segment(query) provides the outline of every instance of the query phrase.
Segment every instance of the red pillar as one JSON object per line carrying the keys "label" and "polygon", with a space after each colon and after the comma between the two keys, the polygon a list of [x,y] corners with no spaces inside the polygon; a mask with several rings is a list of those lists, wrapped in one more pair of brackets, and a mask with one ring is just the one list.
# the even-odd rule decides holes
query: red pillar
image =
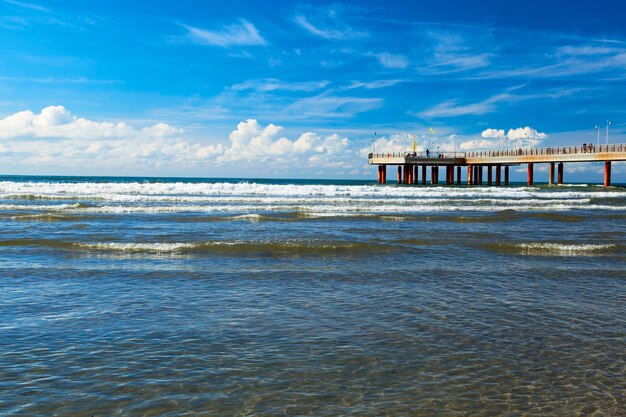
{"label": "red pillar", "polygon": [[385,184],[386,182],[386,177],[387,169],[386,165],[381,165],[382,169],[382,183]]}
{"label": "red pillar", "polygon": [[611,184],[611,161],[605,161],[604,168],[604,186],[608,188]]}
{"label": "red pillar", "polygon": [[549,185],[554,185],[554,178],[555,168],[555,164],[554,162],[550,162],[549,165],[549,177],[548,179]]}
{"label": "red pillar", "polygon": [[461,166],[457,166],[456,168],[457,172],[456,177],[456,183],[457,185],[461,185]]}
{"label": "red pillar", "polygon": [[468,164],[467,167],[467,182],[468,186],[471,185],[472,185],[473,167],[471,164]]}
{"label": "red pillar", "polygon": [[564,184],[563,183],[563,171],[564,171],[563,167],[563,163],[562,162],[558,164],[557,180],[557,184],[560,185]]}
{"label": "red pillar", "polygon": [[492,185],[493,184],[492,179],[492,165],[488,165],[487,171],[488,179],[488,185]]}
{"label": "red pillar", "polygon": [[496,186],[500,186],[501,184],[501,165],[497,165],[496,167],[495,176],[496,174],[495,182]]}
{"label": "red pillar", "polygon": [[505,166],[504,173],[504,185],[507,186],[509,185],[509,166]]}
{"label": "red pillar", "polygon": [[533,184],[533,168],[534,164],[532,163],[528,163],[528,173],[527,182],[528,186],[532,186]]}
{"label": "red pillar", "polygon": [[379,165],[378,168],[378,184],[381,184],[382,182],[382,174],[381,165]]}
{"label": "red pillar", "polygon": [[422,184],[425,185],[426,185],[427,181],[426,175],[427,171],[427,169],[426,165],[422,165]]}
{"label": "red pillar", "polygon": [[398,166],[397,180],[398,184],[401,184],[402,182],[402,167],[403,166],[399,165]]}

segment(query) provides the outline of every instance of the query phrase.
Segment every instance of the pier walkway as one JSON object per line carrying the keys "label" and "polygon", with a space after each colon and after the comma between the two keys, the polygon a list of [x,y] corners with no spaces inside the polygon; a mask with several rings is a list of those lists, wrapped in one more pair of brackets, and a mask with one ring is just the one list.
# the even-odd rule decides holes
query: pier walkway
{"label": "pier walkway", "polygon": [[443,153],[437,155],[411,152],[393,153],[369,153],[368,158],[369,165],[378,165],[378,183],[386,183],[387,165],[398,165],[398,184],[419,184],[421,170],[421,184],[426,184],[427,168],[430,167],[430,184],[439,184],[439,167],[446,167],[446,184],[461,184],[461,167],[467,166],[467,185],[478,185],[483,183],[483,174],[486,167],[488,184],[500,185],[502,181],[502,172],[504,172],[504,185],[509,185],[509,166],[528,164],[528,186],[533,184],[535,163],[549,163],[548,182],[553,186],[555,177],[555,165],[557,169],[557,184],[563,184],[563,164],[571,162],[604,162],[604,186],[611,186],[611,161],[626,161],[626,144],[612,144],[610,145],[594,145],[501,150]]}

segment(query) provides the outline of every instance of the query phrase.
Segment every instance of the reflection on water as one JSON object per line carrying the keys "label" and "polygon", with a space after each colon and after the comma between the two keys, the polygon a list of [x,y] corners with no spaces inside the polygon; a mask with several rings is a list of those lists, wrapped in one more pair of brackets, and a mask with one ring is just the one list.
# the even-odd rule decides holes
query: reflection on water
{"label": "reflection on water", "polygon": [[[595,187],[537,188],[400,187],[298,182],[293,184],[142,182],[121,179],[116,183],[43,179],[37,182],[13,179],[0,186],[0,415],[61,415],[65,416],[294,415],[625,415],[626,317],[625,236],[626,192]],[[98,211],[98,207],[119,206],[118,210]]]}

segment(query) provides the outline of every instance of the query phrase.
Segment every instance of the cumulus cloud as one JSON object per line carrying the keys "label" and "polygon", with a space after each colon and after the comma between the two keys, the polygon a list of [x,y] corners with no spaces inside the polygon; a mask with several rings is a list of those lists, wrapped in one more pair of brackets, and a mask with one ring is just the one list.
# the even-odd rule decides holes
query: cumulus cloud
{"label": "cumulus cloud", "polygon": [[548,136],[547,134],[539,132],[537,130],[527,126],[522,128],[522,127],[515,129],[510,129],[507,134],[507,139],[523,139],[528,138],[538,140],[542,140],[547,138]]}
{"label": "cumulus cloud", "polygon": [[219,161],[258,160],[266,160],[270,158],[301,160],[305,155],[309,158],[315,155],[325,155],[329,157],[337,155],[349,148],[349,140],[336,134],[323,137],[311,132],[302,133],[296,140],[291,140],[284,136],[279,135],[284,128],[270,123],[264,127],[253,118],[239,123],[236,129],[232,131],[229,137],[231,143]]}
{"label": "cumulus cloud", "polygon": [[37,113],[28,110],[15,113],[0,120],[0,163],[4,166],[18,166],[67,172],[117,172],[135,170],[142,172],[158,169],[174,171],[223,166],[235,168],[242,163],[262,169],[267,173],[287,172],[295,166],[314,169],[318,174],[331,167],[335,173],[348,172],[363,163],[347,138],[336,134],[322,135],[312,132],[305,132],[291,139],[284,135],[282,127],[271,123],[264,126],[253,119],[240,122],[227,139],[220,143],[206,144],[187,137],[185,131],[165,123],[141,127],[135,127],[123,122],[100,122],[77,117],[63,106],[50,106]]}
{"label": "cumulus cloud", "polygon": [[481,135],[484,138],[503,138],[505,134],[504,130],[500,129],[501,130],[489,128],[483,131]]}
{"label": "cumulus cloud", "polygon": [[83,118],[78,118],[63,106],[48,106],[36,114],[29,110],[17,112],[0,120],[0,138],[34,137],[47,138],[73,138],[88,139],[111,138],[125,138],[141,136],[151,136],[164,137],[179,134],[183,131],[163,123],[137,130],[123,122],[97,122]]}

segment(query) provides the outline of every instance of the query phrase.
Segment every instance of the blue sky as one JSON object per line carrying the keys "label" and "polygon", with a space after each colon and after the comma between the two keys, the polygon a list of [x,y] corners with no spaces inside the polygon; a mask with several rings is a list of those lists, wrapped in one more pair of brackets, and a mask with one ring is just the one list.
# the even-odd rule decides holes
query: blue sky
{"label": "blue sky", "polygon": [[[108,2],[0,0],[0,173],[9,174],[171,175],[184,176],[375,178],[375,170],[364,163],[375,131],[378,137],[377,149],[405,146],[407,135],[416,135],[421,147],[429,127],[435,129],[435,144],[444,150],[507,146],[501,136],[529,135],[533,146],[553,146],[596,141],[595,124],[600,124],[603,144],[607,119],[611,119],[610,142],[624,142],[626,74],[626,7],[620,1],[562,2],[445,1],[325,2],[228,2],[196,1]],[[573,177],[600,181],[598,164],[565,166]],[[621,179],[623,164],[615,164],[614,173]]]}

